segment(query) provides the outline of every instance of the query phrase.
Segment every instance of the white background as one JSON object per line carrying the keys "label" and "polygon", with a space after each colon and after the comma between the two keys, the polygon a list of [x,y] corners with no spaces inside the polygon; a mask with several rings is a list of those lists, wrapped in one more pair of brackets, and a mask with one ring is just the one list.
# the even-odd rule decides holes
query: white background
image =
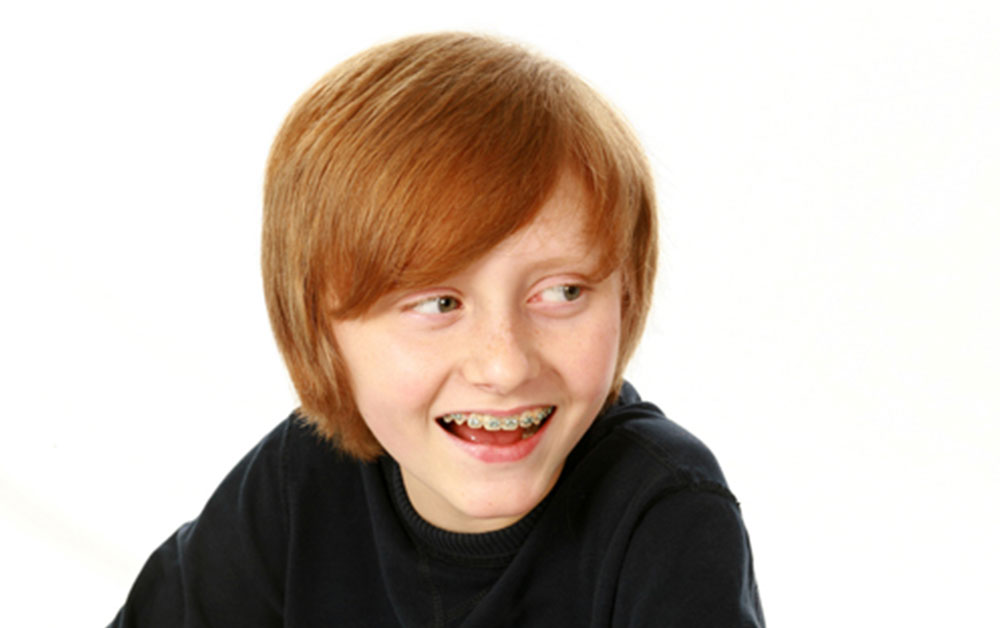
{"label": "white background", "polygon": [[1000,434],[998,256],[1000,189],[1000,4],[993,2],[701,2],[549,4],[535,0],[470,8],[468,2],[361,3],[37,2],[0,10],[0,286],[0,395],[4,420],[0,449],[0,622],[6,626],[102,626],[114,615],[147,554],[182,522],[195,516],[222,475],[296,403],[266,322],[257,263],[262,169],[271,138],[295,98],[334,63],[375,43],[413,32],[460,28],[508,35],[564,61],[608,95],[634,123],[652,159],[661,195],[664,247],[658,298],[643,348],[629,373],[642,392],[713,447],[743,505],[770,626],[985,626],[995,620]]}

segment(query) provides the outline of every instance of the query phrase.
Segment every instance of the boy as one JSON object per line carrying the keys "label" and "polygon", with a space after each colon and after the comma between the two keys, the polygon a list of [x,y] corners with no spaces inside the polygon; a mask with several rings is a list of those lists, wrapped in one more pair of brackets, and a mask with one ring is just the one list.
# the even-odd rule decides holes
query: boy
{"label": "boy", "polygon": [[711,453],[623,382],[622,372],[637,343],[650,302],[656,259],[656,226],[651,178],[642,152],[625,124],[589,87],[561,67],[506,43],[462,33],[410,37],[366,51],[335,68],[297,102],[278,134],[267,167],[263,246],[264,288],[275,335],[301,400],[301,407],[261,442],[223,482],[197,520],[184,526],[149,558],[114,626],[763,626],[747,539],[738,508]]}

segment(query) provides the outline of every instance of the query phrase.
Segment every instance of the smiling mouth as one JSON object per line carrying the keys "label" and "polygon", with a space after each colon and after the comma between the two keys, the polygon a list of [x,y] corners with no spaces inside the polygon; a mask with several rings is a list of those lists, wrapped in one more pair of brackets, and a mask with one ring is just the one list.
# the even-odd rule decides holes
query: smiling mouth
{"label": "smiling mouth", "polygon": [[438,418],[437,422],[448,432],[464,440],[477,443],[497,445],[509,445],[534,436],[555,410],[555,406],[547,406],[533,408],[517,414],[502,416],[476,412],[464,413],[449,413]]}

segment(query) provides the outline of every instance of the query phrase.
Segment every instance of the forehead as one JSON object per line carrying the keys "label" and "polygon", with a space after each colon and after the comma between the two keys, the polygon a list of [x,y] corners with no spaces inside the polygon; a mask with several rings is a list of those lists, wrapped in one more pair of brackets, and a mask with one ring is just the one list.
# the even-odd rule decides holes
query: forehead
{"label": "forehead", "polygon": [[588,228],[588,197],[575,177],[563,176],[531,221],[499,243],[486,254],[516,259],[535,253],[543,253],[555,262],[562,260],[576,262],[592,259],[596,260],[598,256],[597,248]]}
{"label": "forehead", "polygon": [[573,167],[559,170],[543,191],[527,193],[515,182],[506,181],[503,193],[490,192],[462,197],[464,204],[448,198],[448,188],[433,203],[431,198],[399,208],[403,211],[379,215],[371,224],[378,228],[363,228],[346,234],[337,248],[340,263],[335,263],[330,293],[334,303],[333,318],[349,318],[361,315],[383,298],[403,291],[427,288],[472,269],[485,260],[507,255],[509,259],[530,253],[538,263],[537,251],[545,250],[555,266],[561,257],[567,262],[573,261],[580,272],[595,280],[602,279],[619,266],[620,229],[605,228],[605,218],[612,209],[596,202],[591,186],[585,185]]}

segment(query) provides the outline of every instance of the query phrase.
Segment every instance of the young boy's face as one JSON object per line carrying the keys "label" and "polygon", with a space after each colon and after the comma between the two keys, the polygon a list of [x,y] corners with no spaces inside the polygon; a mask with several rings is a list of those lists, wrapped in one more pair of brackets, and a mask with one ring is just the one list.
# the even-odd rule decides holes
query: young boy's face
{"label": "young boy's face", "polygon": [[501,528],[520,519],[542,500],[556,481],[568,454],[592,423],[607,397],[615,371],[621,324],[621,277],[618,271],[596,282],[598,250],[583,237],[585,194],[575,180],[566,176],[533,222],[504,241],[466,269],[426,289],[386,295],[365,317],[334,323],[334,334],[349,371],[358,408],[375,437],[399,464],[409,498],[420,515],[437,526],[459,532],[477,532]]}

